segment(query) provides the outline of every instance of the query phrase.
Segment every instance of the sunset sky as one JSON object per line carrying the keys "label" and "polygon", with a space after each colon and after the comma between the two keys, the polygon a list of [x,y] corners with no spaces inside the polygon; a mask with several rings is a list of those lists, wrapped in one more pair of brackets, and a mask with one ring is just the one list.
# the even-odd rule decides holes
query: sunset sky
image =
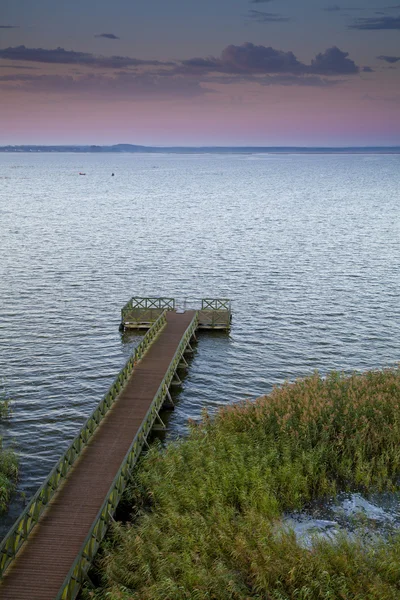
{"label": "sunset sky", "polygon": [[103,144],[126,143],[152,145],[302,145],[400,145],[400,4],[390,0],[351,0],[342,4],[321,0],[154,0],[3,0],[0,4],[0,144]]}

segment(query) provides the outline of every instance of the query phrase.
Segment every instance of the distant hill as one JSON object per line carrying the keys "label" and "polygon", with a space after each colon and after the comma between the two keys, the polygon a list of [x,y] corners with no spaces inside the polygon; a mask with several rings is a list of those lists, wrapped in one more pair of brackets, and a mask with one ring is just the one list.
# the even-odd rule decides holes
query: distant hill
{"label": "distant hill", "polygon": [[126,144],[117,144],[109,146],[89,145],[12,145],[0,147],[0,152],[14,153],[23,152],[27,152],[46,153],[50,152],[95,153],[183,153],[187,154],[202,153],[233,153],[238,154],[242,153],[246,154],[261,153],[293,153],[306,154],[325,153],[334,154],[357,153],[361,154],[368,153],[393,154],[400,154],[400,146],[386,147],[375,146],[367,147],[264,147],[253,146],[235,147],[218,146],[196,147],[156,147]]}

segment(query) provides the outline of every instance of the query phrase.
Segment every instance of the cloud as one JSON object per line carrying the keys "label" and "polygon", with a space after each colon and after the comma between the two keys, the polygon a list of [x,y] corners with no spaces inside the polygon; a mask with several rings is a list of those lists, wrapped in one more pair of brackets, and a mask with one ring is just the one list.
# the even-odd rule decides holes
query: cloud
{"label": "cloud", "polygon": [[365,8],[353,7],[342,7],[338,5],[332,5],[321,9],[327,12],[333,12],[352,11],[362,11],[366,10]]}
{"label": "cloud", "polygon": [[277,50],[273,48],[260,45],[255,45],[249,42],[240,46],[230,45],[225,48],[221,54],[220,62],[228,71],[262,73],[280,73],[285,72],[292,73],[303,71],[303,66],[291,51],[287,52]]}
{"label": "cloud", "polygon": [[286,22],[291,20],[290,18],[284,17],[278,13],[269,13],[261,11],[255,10],[249,10],[247,17],[255,21],[260,23],[273,22]]}
{"label": "cloud", "polygon": [[291,86],[295,85],[299,86],[316,87],[329,87],[333,85],[336,85],[342,81],[340,80],[329,80],[323,79],[318,76],[313,76],[277,75],[269,76],[263,80],[259,80],[259,83],[264,86],[274,85]]}
{"label": "cloud", "polygon": [[[323,8],[322,10],[328,12],[333,12],[354,11],[359,11],[359,12],[368,10],[366,7],[343,7],[336,4],[335,5],[331,5]],[[381,7],[375,7],[376,14],[384,15],[383,10],[391,10],[400,8],[400,4],[398,5]],[[369,10],[374,10],[372,6]]]}
{"label": "cloud", "polygon": [[381,55],[376,57],[380,60],[382,60],[392,64],[397,62],[400,61],[400,56],[395,56]]}
{"label": "cloud", "polygon": [[200,78],[176,76],[168,76],[166,70],[160,75],[145,73],[140,74],[124,71],[120,71],[113,75],[97,74],[87,74],[76,77],[68,75],[50,75],[18,74],[0,75],[0,85],[2,90],[17,90],[29,93],[78,94],[82,96],[86,94],[106,99],[111,97],[117,99],[132,100],[145,97],[149,99],[154,98],[165,100],[178,97],[197,97],[216,92],[206,84],[230,84],[244,81],[248,81],[263,86],[290,86],[327,87],[339,84],[341,80],[328,80],[316,75],[292,75],[288,74],[266,75],[243,74],[238,77],[234,75],[219,75],[215,76],[205,75]]}
{"label": "cloud", "polygon": [[13,25],[0,25],[0,29],[10,29],[19,28],[19,26]]}
{"label": "cloud", "polygon": [[326,75],[331,75],[354,74],[360,71],[352,59],[347,58],[349,53],[341,51],[338,47],[331,47],[324,52],[317,55],[315,59],[311,61],[311,66],[310,70],[315,73]]}
{"label": "cloud", "polygon": [[400,30],[400,16],[397,17],[385,16],[383,17],[359,18],[353,23],[349,25],[349,29],[368,30]]}
{"label": "cloud", "polygon": [[22,45],[17,47],[9,47],[4,49],[0,49],[0,58],[19,61],[29,61],[50,64],[71,64],[75,65],[117,69],[131,66],[150,65],[158,66],[163,65],[171,65],[175,63],[162,62],[153,60],[143,60],[127,57],[115,56],[107,57],[94,55],[89,53],[70,51],[59,47],[55,49],[29,48]]}
{"label": "cloud", "polygon": [[[28,61],[49,64],[61,64],[116,69],[131,67],[159,67],[165,70],[165,75],[187,75],[211,72],[231,74],[257,73],[262,74],[284,73],[301,74],[338,75],[358,73],[359,69],[346,53],[336,47],[332,47],[317,55],[310,65],[306,65],[297,59],[292,51],[287,52],[268,47],[247,42],[239,46],[235,45],[228,45],[222,52],[220,57],[193,58],[187,60],[172,62],[163,62],[155,60],[141,60],[129,57],[113,56],[109,57],[67,50],[60,48],[53,49],[29,48],[23,46],[0,49],[0,58],[16,61]],[[160,70],[157,75],[163,75]]]}
{"label": "cloud", "polygon": [[102,34],[97,34],[93,37],[98,38],[104,38],[111,39],[113,40],[120,39],[119,37],[111,33],[100,33]]}
{"label": "cloud", "polygon": [[169,78],[147,73],[138,74],[130,72],[120,71],[111,76],[100,74],[86,74],[78,77],[55,75],[44,75],[16,74],[0,76],[0,83],[12,84],[8,88],[28,92],[60,93],[95,94],[102,98],[107,98],[111,96],[115,98],[134,99],[138,97],[155,97],[159,99],[169,99],[177,96],[192,97],[200,96],[209,93],[214,93],[213,90],[202,87],[198,81],[188,78],[174,76]]}
{"label": "cloud", "polygon": [[375,96],[368,94],[364,94],[362,97],[363,100],[367,100],[373,102],[379,102],[377,103],[385,102],[389,103],[400,104],[400,96],[399,94],[391,96]]}
{"label": "cloud", "polygon": [[[262,75],[264,76],[248,74],[240,76],[240,81],[252,82],[264,86],[278,85],[285,86],[295,86],[320,87],[326,87],[336,85],[343,81],[337,79],[331,80],[323,79],[322,77],[314,75]],[[237,76],[227,76],[221,75],[219,76],[205,77],[201,80],[208,83],[229,84],[238,82]]]}
{"label": "cloud", "polygon": [[329,48],[324,52],[317,55],[310,65],[305,64],[298,60],[292,51],[286,52],[272,48],[247,42],[241,46],[229,45],[222,52],[220,58],[211,57],[203,58],[195,58],[183,61],[176,71],[183,74],[219,73],[243,75],[248,74],[292,74],[296,75],[313,74],[330,76],[355,74],[359,72],[359,67],[348,57],[348,53],[342,51],[336,47]]}
{"label": "cloud", "polygon": [[4,65],[0,64],[0,68],[6,68],[14,70],[38,70],[38,67],[30,66],[23,66],[10,64],[6,64]]}
{"label": "cloud", "polygon": [[[318,54],[308,65],[298,59],[292,51],[284,51],[273,48],[248,42],[241,45],[229,45],[224,48],[219,57],[197,57],[172,63],[164,63],[157,61],[138,60],[126,57],[100,57],[85,53],[67,51],[61,48],[55,50],[29,49],[22,47],[0,50],[0,58],[8,58],[16,60],[30,60],[38,62],[98,67],[114,67],[115,72],[101,73],[94,70],[89,74],[82,69],[68,75],[60,74],[44,74],[38,75],[25,73],[0,76],[0,81],[6,86],[28,91],[93,93],[118,96],[159,95],[164,97],[181,96],[197,96],[213,92],[206,84],[253,82],[260,85],[291,85],[325,87],[338,84],[338,76],[354,75],[360,72],[360,68],[348,57],[348,53],[334,46]],[[133,65],[141,67],[137,70],[126,70]],[[124,69],[116,69],[122,62]]]}
{"label": "cloud", "polygon": [[1,75],[0,77],[0,81],[4,82],[15,81],[28,81],[42,78],[43,76],[38,75],[22,74],[8,74],[6,75]]}
{"label": "cloud", "polygon": [[374,68],[373,70],[372,68],[368,66],[364,66],[362,69],[362,72],[367,72],[369,73],[374,72]]}
{"label": "cloud", "polygon": [[250,2],[255,4],[262,3],[267,3],[272,1],[274,0],[250,0]]}

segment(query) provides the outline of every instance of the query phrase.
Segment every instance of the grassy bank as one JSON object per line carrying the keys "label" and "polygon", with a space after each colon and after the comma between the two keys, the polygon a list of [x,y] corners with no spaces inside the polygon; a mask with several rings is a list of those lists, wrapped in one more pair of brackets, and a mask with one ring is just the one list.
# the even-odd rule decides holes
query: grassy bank
{"label": "grassy bank", "polygon": [[287,384],[255,402],[246,402],[223,409],[212,420],[205,414],[202,424],[192,427],[188,438],[171,444],[165,449],[156,446],[143,458],[130,491],[135,512],[132,525],[115,527],[114,536],[104,549],[103,569],[103,588],[93,594],[97,598],[150,600],[229,599],[371,599],[382,600],[400,598],[400,536],[385,543],[339,538],[334,542],[316,540],[310,548],[299,546],[294,535],[279,528],[279,519],[284,511],[301,508],[312,499],[335,494],[340,490],[397,490],[400,470],[400,369],[346,376],[333,372],[325,381],[317,374],[292,384]]}
{"label": "grassy bank", "polygon": [[[15,489],[15,485],[18,473],[18,461],[14,452],[10,449],[4,449],[2,439],[0,436],[0,513],[5,511],[7,508],[12,494]],[[10,401],[3,393],[0,397],[0,421],[9,417],[10,413]]]}

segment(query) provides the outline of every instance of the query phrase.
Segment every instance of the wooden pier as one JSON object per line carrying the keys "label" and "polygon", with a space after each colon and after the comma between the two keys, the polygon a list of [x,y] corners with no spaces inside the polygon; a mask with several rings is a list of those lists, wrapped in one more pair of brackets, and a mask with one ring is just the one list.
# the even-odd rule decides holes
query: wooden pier
{"label": "wooden pier", "polygon": [[[151,326],[164,310],[171,311],[176,311],[176,302],[174,298],[159,297],[155,298],[133,297],[126,303],[121,312],[121,329],[145,329]],[[231,303],[229,299],[214,299],[206,298],[201,300],[201,305],[198,307],[190,307],[198,312],[198,328],[214,330],[219,329],[226,330],[230,329],[231,319]],[[186,310],[186,302],[184,302],[184,307]]]}
{"label": "wooden pier", "polygon": [[165,402],[172,403],[169,389],[175,378],[179,382],[177,371],[181,366],[188,367],[183,354],[192,350],[190,344],[199,325],[199,311],[178,312],[163,308],[149,330],[100,403],[0,545],[0,600],[73,600],[77,595],[114,513],[133,469],[154,424],[164,427],[159,413]]}

